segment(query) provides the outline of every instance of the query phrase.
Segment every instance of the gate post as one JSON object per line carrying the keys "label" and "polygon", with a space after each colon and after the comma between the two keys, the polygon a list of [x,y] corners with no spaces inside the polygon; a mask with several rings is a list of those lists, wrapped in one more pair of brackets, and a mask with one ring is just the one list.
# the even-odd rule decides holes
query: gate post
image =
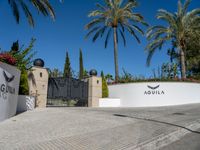
{"label": "gate post", "polygon": [[97,74],[96,70],[91,70],[90,73],[90,77],[88,79],[88,107],[99,107],[99,99],[102,98],[102,78],[100,77],[95,76],[97,75]]}
{"label": "gate post", "polygon": [[35,96],[36,98],[36,107],[42,108],[46,107],[47,99],[47,97],[48,81],[49,77],[48,72],[46,68],[42,68],[44,67],[44,61],[40,59],[36,59],[34,62],[34,65],[29,72],[28,77],[29,77],[28,82],[29,80],[29,94]]}

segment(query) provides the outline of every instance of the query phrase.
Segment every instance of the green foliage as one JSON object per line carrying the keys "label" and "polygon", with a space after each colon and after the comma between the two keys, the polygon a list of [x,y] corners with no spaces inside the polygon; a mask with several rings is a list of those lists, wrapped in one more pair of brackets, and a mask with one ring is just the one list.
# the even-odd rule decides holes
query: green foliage
{"label": "green foliage", "polygon": [[119,82],[122,83],[128,83],[134,81],[134,76],[126,71],[127,70],[123,69],[123,72],[119,79]]}
{"label": "green foliage", "polygon": [[162,68],[161,78],[168,78],[166,79],[178,78],[178,65],[175,63],[165,63],[163,64],[161,70]]}
{"label": "green foliage", "polygon": [[105,72],[101,71],[101,77],[104,78],[104,73]]}
{"label": "green foliage", "polygon": [[111,74],[107,74],[106,76],[105,74],[105,78],[107,82],[108,83],[112,83],[114,80],[112,75]]}
{"label": "green foliage", "polygon": [[89,72],[86,70],[84,70],[83,76],[84,78],[88,78],[89,76]]}
{"label": "green foliage", "polygon": [[102,81],[102,96],[103,98],[107,98],[109,95],[108,84],[107,86],[106,78],[104,76],[103,70],[101,73]]}
{"label": "green foliage", "polygon": [[[198,82],[199,84],[200,80],[200,76],[199,76],[195,78],[181,79],[172,77],[174,76],[174,72],[172,71],[176,71],[176,69],[174,70],[161,70],[161,71],[160,73],[160,69],[158,69],[158,76],[155,71],[154,69],[153,76],[154,77],[150,77],[146,78],[143,76],[135,76],[131,74],[124,70],[123,73],[120,78],[119,83],[130,83],[147,82]],[[174,66],[176,66],[175,64]],[[112,84],[114,84],[113,82]]]}
{"label": "green foliage", "polygon": [[26,70],[22,70],[21,73],[20,79],[19,92],[20,95],[28,95],[29,93],[28,77],[28,75]]}
{"label": "green foliage", "polygon": [[[84,74],[85,72],[86,73],[84,69],[83,62],[82,50],[80,48],[79,59],[79,79],[83,79],[84,78]],[[85,75],[86,75],[87,74],[85,74]]]}
{"label": "green foliage", "polygon": [[64,69],[63,77],[71,78],[72,77],[72,73],[70,59],[67,51],[66,56],[65,62]]}
{"label": "green foliage", "polygon": [[33,39],[32,39],[28,47],[24,49],[23,50],[24,46],[23,45],[20,49],[18,41],[13,43],[12,47],[11,48],[10,52],[14,57],[15,58],[17,63],[16,64],[17,68],[21,71],[20,82],[19,90],[19,94],[23,95],[27,95],[29,94],[28,77],[28,71],[30,71],[31,65],[33,61],[33,58],[36,53],[36,52],[33,51],[34,42],[37,40]]}
{"label": "green foliage", "polygon": [[200,28],[199,30],[194,33],[196,34],[188,33],[189,35],[187,41],[188,45],[187,43],[187,56],[186,54],[187,66],[189,75],[194,77],[197,76],[197,78],[200,74],[200,41],[199,43],[200,39]]}
{"label": "green foliage", "polygon": [[22,71],[24,70],[28,70],[30,69],[33,62],[33,57],[34,57],[36,53],[37,52],[33,51],[34,44],[36,40],[37,39],[31,39],[31,41],[28,47],[26,48],[24,48],[24,44],[20,49],[18,42],[19,41],[13,43],[13,45],[12,45],[10,53],[14,56],[17,61],[17,64],[16,65],[18,69]]}

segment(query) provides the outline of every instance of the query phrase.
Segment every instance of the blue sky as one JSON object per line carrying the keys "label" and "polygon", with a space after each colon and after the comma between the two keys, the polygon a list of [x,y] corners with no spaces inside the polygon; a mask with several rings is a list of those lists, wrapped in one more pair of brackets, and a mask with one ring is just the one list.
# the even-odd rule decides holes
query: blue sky
{"label": "blue sky", "polygon": [[[79,65],[79,48],[83,49],[84,67],[88,70],[95,68],[99,73],[102,69],[106,73],[114,74],[113,44],[111,39],[107,49],[104,49],[104,40],[99,39],[94,43],[90,40],[85,40],[84,37],[87,32],[83,27],[91,20],[86,16],[91,10],[95,9],[95,3],[103,1],[101,0],[75,0],[77,1],[67,0],[62,4],[55,0],[50,0],[50,1],[54,7],[56,14],[56,20],[52,21],[50,18],[46,18],[34,11],[33,12],[36,24],[34,28],[31,28],[28,24],[24,16],[18,26],[15,21],[7,1],[5,0],[0,2],[0,16],[1,20],[0,37],[0,45],[1,49],[5,50],[9,49],[13,41],[19,40],[20,43],[27,45],[32,37],[36,38],[37,40],[33,49],[38,52],[35,57],[44,59],[46,68],[59,68],[62,72],[64,64],[66,51],[67,49],[70,56],[72,68],[76,71],[78,71]],[[122,42],[119,43],[119,63],[120,75],[122,72],[122,68],[137,76],[142,75],[147,77],[152,76],[152,70],[157,68],[162,65],[163,62],[168,62],[169,58],[166,56],[167,46],[163,47],[162,51],[158,51],[154,56],[150,67],[146,67],[146,59],[147,55],[144,50],[147,43],[145,37],[141,37],[142,44],[138,44],[135,39],[127,34],[127,47],[123,46]],[[135,11],[140,13],[144,16],[146,21],[151,25],[155,25],[162,22],[157,21],[155,18],[156,13],[159,8],[167,9],[172,12],[176,12],[177,0],[138,0],[140,5]],[[200,0],[193,0],[189,8],[190,9],[200,7]]]}

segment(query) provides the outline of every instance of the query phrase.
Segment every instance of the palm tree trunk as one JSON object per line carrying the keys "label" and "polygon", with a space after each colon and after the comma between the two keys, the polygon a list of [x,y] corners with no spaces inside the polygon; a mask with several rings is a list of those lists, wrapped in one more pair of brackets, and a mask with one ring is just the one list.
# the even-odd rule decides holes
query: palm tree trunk
{"label": "palm tree trunk", "polygon": [[115,82],[118,82],[119,81],[119,77],[118,62],[118,51],[117,36],[117,28],[115,27],[113,28],[114,30],[113,34],[114,38],[114,56],[115,70]]}
{"label": "palm tree trunk", "polygon": [[181,47],[180,52],[181,66],[181,77],[182,79],[186,79],[186,68],[185,57],[185,53],[183,49]]}

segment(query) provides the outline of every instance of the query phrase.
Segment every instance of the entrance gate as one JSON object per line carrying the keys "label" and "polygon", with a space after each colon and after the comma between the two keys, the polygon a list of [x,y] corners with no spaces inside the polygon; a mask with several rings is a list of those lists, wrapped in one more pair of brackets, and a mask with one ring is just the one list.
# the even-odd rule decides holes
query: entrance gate
{"label": "entrance gate", "polygon": [[47,104],[47,106],[64,106],[68,107],[73,106],[80,106],[85,107],[83,106],[88,106],[88,82],[73,78],[67,78],[59,77],[57,78],[49,78],[48,85]]}

